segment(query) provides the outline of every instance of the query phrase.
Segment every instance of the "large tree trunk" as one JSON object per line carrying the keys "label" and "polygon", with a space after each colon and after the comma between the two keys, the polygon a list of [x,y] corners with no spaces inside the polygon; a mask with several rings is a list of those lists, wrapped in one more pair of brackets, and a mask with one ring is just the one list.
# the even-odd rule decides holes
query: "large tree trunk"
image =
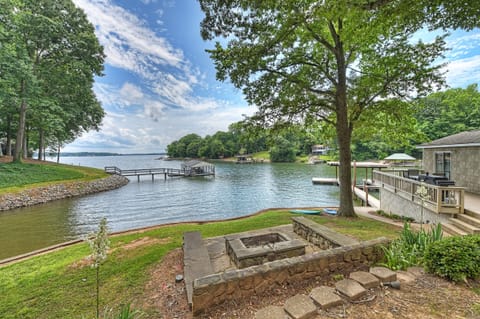
{"label": "large tree trunk", "polygon": [[[355,217],[353,202],[353,194],[351,185],[352,181],[351,170],[351,137],[352,129],[349,122],[348,113],[346,69],[347,68],[343,46],[341,39],[336,33],[332,23],[331,32],[336,44],[335,51],[337,63],[337,77],[336,94],[335,98],[336,102],[336,130],[339,148],[339,165],[340,201],[340,205],[338,215],[345,217]],[[338,25],[340,31],[342,28],[341,20]]]}
{"label": "large tree trunk", "polygon": [[[38,155],[38,160],[42,160],[42,154],[44,155],[44,133],[43,129],[40,128],[39,131],[39,141],[38,146],[39,144]],[[44,160],[44,156],[43,157]]]}
{"label": "large tree trunk", "polygon": [[7,156],[11,156],[12,154],[12,117],[10,116],[8,116],[7,120],[7,124],[6,149],[6,154]]}
{"label": "large tree trunk", "polygon": [[26,114],[27,108],[27,103],[25,98],[26,90],[26,85],[25,80],[21,80],[21,94],[22,98],[20,107],[19,118],[19,122],[15,146],[15,151],[13,157],[13,162],[22,162],[23,156],[23,146],[25,131]]}

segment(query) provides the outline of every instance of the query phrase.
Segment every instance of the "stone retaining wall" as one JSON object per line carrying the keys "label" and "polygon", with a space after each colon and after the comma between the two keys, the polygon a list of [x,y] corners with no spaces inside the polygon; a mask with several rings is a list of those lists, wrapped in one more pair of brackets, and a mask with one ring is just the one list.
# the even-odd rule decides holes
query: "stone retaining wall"
{"label": "stone retaining wall", "polygon": [[382,237],[377,239],[331,249],[297,257],[269,262],[265,264],[237,270],[231,270],[198,278],[193,282],[193,313],[197,314],[212,306],[219,304],[226,300],[238,299],[266,293],[284,284],[312,279],[325,279],[336,273],[346,273],[359,270],[364,270],[381,259],[383,255],[380,246],[389,244],[389,239]]}
{"label": "stone retaining wall", "polygon": [[130,181],[127,178],[116,175],[112,175],[101,179],[90,181],[75,181],[27,189],[20,192],[0,195],[0,211],[2,211],[44,203],[55,200],[90,194],[115,189],[125,185]]}
{"label": "stone retaining wall", "polygon": [[312,243],[320,248],[325,250],[342,246],[352,245],[358,243],[358,241],[342,234],[336,232],[309,219],[302,217],[292,217],[293,228],[294,232],[299,235],[303,238]]}

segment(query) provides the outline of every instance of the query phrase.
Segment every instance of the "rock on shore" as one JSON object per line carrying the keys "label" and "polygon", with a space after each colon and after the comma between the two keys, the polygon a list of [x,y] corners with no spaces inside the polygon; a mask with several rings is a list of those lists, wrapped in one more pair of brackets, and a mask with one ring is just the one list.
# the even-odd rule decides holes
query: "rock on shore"
{"label": "rock on shore", "polygon": [[117,175],[112,175],[101,179],[90,181],[76,181],[68,182],[46,186],[36,187],[24,190],[20,192],[0,195],[0,211],[2,211],[44,203],[55,200],[90,194],[115,189],[125,185],[129,182],[128,178]]}

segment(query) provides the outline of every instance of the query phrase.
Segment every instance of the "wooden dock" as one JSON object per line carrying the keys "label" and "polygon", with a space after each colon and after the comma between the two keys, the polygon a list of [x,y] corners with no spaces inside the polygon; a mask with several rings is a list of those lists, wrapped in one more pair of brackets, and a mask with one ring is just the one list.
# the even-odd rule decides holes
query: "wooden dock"
{"label": "wooden dock", "polygon": [[314,177],[312,178],[312,182],[313,184],[324,185],[339,185],[339,180],[336,178],[325,178]]}
{"label": "wooden dock", "polygon": [[152,180],[153,182],[156,175],[163,175],[164,179],[167,179],[167,177],[186,177],[207,176],[211,176],[215,175],[214,171],[203,172],[195,169],[189,169],[181,168],[183,169],[167,168],[159,168],[137,169],[121,169],[115,166],[105,166],[105,172],[110,174],[114,174],[122,176],[137,176],[137,180],[140,181],[141,176],[151,175]]}
{"label": "wooden dock", "polygon": [[374,208],[379,209],[380,207],[380,201],[376,198],[368,194],[368,191],[366,192],[363,190],[357,187],[354,187],[353,190],[355,195],[360,199],[366,204]]}

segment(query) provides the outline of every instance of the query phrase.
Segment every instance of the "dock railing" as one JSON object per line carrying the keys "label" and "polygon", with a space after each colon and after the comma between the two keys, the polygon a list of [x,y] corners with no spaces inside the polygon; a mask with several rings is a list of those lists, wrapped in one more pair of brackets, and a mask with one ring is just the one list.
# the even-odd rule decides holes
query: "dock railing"
{"label": "dock railing", "polygon": [[[388,189],[398,195],[413,202],[417,203],[434,212],[444,214],[462,214],[464,211],[464,187],[446,186],[439,186],[417,181],[412,179],[406,178],[402,176],[402,171],[388,170],[379,171],[375,170],[373,174],[374,183],[378,185],[382,188]],[[426,197],[422,199],[418,191],[421,186],[427,188]]]}

